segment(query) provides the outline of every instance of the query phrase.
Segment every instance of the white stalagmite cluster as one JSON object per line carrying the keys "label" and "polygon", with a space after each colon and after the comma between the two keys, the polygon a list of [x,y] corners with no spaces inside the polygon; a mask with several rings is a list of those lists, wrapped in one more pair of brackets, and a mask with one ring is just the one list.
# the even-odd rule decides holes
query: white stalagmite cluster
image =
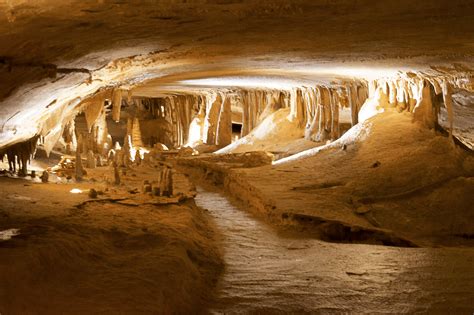
{"label": "white stalagmite cluster", "polygon": [[412,113],[415,121],[419,121],[427,127],[432,128],[436,127],[438,123],[438,117],[441,105],[445,107],[448,114],[450,138],[452,137],[453,121],[454,120],[452,94],[454,89],[459,89],[472,90],[472,85],[469,80],[464,80],[456,77],[440,76],[432,76],[410,73],[405,73],[396,78],[373,81],[369,83],[369,97],[362,107],[358,115],[359,121],[362,122],[376,114],[390,108],[398,110],[399,112],[406,111]]}
{"label": "white stalagmite cluster", "polygon": [[292,102],[295,106],[304,108],[299,110],[300,114],[299,120],[306,122],[305,138],[308,140],[319,141],[334,140],[340,137],[339,114],[341,108],[348,107],[351,109],[352,125],[357,124],[357,114],[362,104],[367,97],[367,90],[366,86],[353,83],[341,87],[333,88],[322,86],[318,86],[314,88],[308,88],[304,90],[298,90]]}
{"label": "white stalagmite cluster", "polygon": [[272,113],[281,108],[289,107],[290,96],[288,91],[262,90],[244,90],[239,93],[239,100],[243,109],[242,124],[242,131],[241,136],[246,136],[252,130],[262,121]]}

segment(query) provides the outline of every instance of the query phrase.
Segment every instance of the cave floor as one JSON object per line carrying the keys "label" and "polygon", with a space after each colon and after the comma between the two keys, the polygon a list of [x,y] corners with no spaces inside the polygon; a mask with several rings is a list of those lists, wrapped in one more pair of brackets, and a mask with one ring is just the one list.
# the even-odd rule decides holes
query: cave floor
{"label": "cave floor", "polygon": [[[223,265],[215,231],[207,213],[196,207],[191,197],[178,202],[178,198],[158,198],[142,193],[143,180],[153,181],[159,176],[156,168],[146,166],[132,167],[122,179],[122,185],[118,186],[107,184],[108,178],[113,178],[113,169],[107,166],[87,170],[89,176],[81,183],[52,183],[44,184],[16,178],[0,177],[2,203],[0,207],[0,231],[19,228],[19,235],[0,242],[0,314],[13,314],[161,313],[165,314],[173,312],[184,313],[199,312],[205,309]],[[182,175],[177,173],[174,177],[175,194],[189,194],[192,187]],[[102,193],[95,199],[88,198],[88,191],[91,187]],[[84,193],[74,194],[69,192],[72,188],[81,189]]]}
{"label": "cave floor", "polygon": [[279,230],[251,213],[240,209],[240,203],[233,202],[221,192],[211,188],[211,190],[198,189],[196,204],[209,210],[223,236],[223,244],[226,269],[218,286],[217,298],[211,310],[218,314],[312,314],[319,313],[388,314],[409,314],[418,313],[441,314],[454,313],[459,314],[472,312],[472,302],[474,298],[474,250],[467,248],[404,248],[373,245],[328,243],[297,233]]}
{"label": "cave floor", "polygon": [[[2,205],[0,214],[3,218],[0,229],[19,228],[20,235],[0,243],[1,312],[11,314],[37,313],[42,314],[113,312],[136,313],[206,312],[208,308],[214,313],[289,313],[342,312],[367,313],[470,312],[474,297],[474,253],[471,248],[406,248],[359,244],[339,244],[320,241],[304,231],[281,229],[255,215],[244,206],[213,190],[197,189],[196,205],[192,199],[194,187],[181,172],[176,171],[174,184],[176,192],[190,197],[184,202],[158,206],[149,202],[154,198],[139,191],[144,180],[152,181],[158,176],[155,168],[142,165],[128,170],[120,187],[106,184],[113,171],[109,166],[89,171],[88,182],[62,184],[36,184],[24,180],[0,177]],[[97,200],[115,199],[102,202],[91,201],[86,192],[91,188],[103,191]],[[83,189],[83,194],[70,194],[72,188]]]}

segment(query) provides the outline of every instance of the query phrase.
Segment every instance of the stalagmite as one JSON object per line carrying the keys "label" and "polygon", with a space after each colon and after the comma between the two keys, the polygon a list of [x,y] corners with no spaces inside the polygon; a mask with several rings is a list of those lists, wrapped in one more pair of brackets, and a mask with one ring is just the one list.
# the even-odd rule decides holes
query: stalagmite
{"label": "stalagmite", "polygon": [[31,160],[34,156],[39,137],[35,136],[29,140],[15,144],[5,149],[1,155],[2,159],[5,154],[6,154],[9,166],[9,171],[15,173],[17,170],[17,162],[18,164],[18,176],[27,176],[27,165]]}
{"label": "stalagmite", "polygon": [[169,197],[173,195],[173,186],[172,169],[167,166],[165,166],[162,170],[160,174],[160,190],[162,195],[165,196]]}
{"label": "stalagmite", "polygon": [[121,181],[119,170],[118,164],[115,160],[113,163],[114,175],[114,184],[116,185],[120,185]]}
{"label": "stalagmite", "polygon": [[226,146],[232,142],[232,127],[231,106],[230,97],[226,96],[220,112],[219,117],[217,129],[217,135],[216,144],[220,146]]}
{"label": "stalagmite", "polygon": [[44,183],[48,183],[49,181],[49,172],[46,170],[45,169],[40,177],[41,181]]}
{"label": "stalagmite", "polygon": [[131,136],[128,134],[127,134],[124,139],[124,144],[121,151],[122,155],[121,158],[122,156],[121,166],[129,166],[130,163],[132,159],[131,150],[133,146],[132,147]]}
{"label": "stalagmite", "polygon": [[9,171],[12,172],[16,172],[16,156],[14,151],[10,149],[11,150],[7,150],[7,156],[9,167]]}
{"label": "stalagmite", "polygon": [[81,154],[79,150],[76,150],[75,165],[75,171],[76,181],[81,181],[83,177],[84,173]]}
{"label": "stalagmite", "polygon": [[141,160],[140,151],[138,150],[136,150],[134,159],[134,163],[139,166],[141,164]]}
{"label": "stalagmite", "polygon": [[152,186],[148,180],[144,180],[143,183],[142,188],[142,192],[144,193],[148,193],[152,191]]}
{"label": "stalagmite", "polygon": [[263,96],[264,108],[260,115],[259,116],[259,122],[263,121],[264,119],[276,111],[281,108],[280,97],[280,91],[266,91]]}
{"label": "stalagmite", "polygon": [[89,150],[87,153],[87,168],[91,168],[92,169],[96,168],[96,159],[92,150]]}
{"label": "stalagmite", "polygon": [[171,196],[173,195],[173,172],[171,168],[169,168],[168,171],[167,189],[167,191],[170,197]]}
{"label": "stalagmite", "polygon": [[378,86],[375,90],[374,94],[369,97],[362,106],[358,114],[358,119],[359,123],[363,122],[373,116],[384,111],[384,109],[389,107],[389,98],[387,94],[388,90],[385,82],[382,85]]}
{"label": "stalagmite", "polygon": [[75,131],[75,123],[74,119],[71,119],[65,126],[62,137],[63,137],[64,141],[66,144],[66,153],[69,154],[77,149],[77,141]]}

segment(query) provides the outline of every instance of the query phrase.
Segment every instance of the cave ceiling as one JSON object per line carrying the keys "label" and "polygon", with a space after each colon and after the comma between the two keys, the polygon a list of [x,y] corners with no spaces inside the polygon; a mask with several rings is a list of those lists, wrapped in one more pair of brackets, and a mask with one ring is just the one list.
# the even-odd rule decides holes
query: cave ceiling
{"label": "cave ceiling", "polygon": [[295,86],[342,83],[346,80],[361,79],[369,80],[411,71],[434,75],[448,75],[472,79],[474,47],[474,4],[470,1],[422,1],[400,0],[395,1],[351,0],[284,1],[270,0],[254,1],[248,0],[144,1],[7,0],[0,3],[0,146],[30,138],[42,128],[41,124],[55,112],[62,111],[65,118],[69,109],[100,89],[118,87],[130,90],[135,96],[156,97],[176,93],[198,93],[218,88],[233,89],[241,87],[250,88],[289,89]]}

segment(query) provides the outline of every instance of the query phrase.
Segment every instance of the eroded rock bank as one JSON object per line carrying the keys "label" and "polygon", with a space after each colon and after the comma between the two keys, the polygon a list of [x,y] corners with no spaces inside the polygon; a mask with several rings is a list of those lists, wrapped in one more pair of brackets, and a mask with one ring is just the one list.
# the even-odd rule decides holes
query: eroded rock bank
{"label": "eroded rock bank", "polygon": [[0,313],[5,314],[19,314],[152,313],[157,314],[184,313],[204,313],[213,294],[215,285],[223,268],[222,257],[214,226],[206,212],[196,206],[193,199],[194,190],[185,177],[173,170],[173,192],[171,197],[157,196],[148,187],[157,187],[162,166],[145,163],[139,166],[120,168],[121,184],[113,185],[114,171],[113,166],[104,166],[93,169],[88,168],[82,182],[71,181],[59,184],[51,183],[46,184],[5,177],[0,178],[2,186],[1,196],[2,200],[0,230],[17,229],[18,235],[0,242]]}
{"label": "eroded rock bank", "polygon": [[422,123],[414,123],[410,113],[401,114],[389,110],[355,126],[338,140],[327,145],[305,151],[270,165],[268,161],[256,161],[253,165],[242,163],[225,163],[232,158],[223,159],[222,163],[212,164],[212,158],[189,158],[181,160],[181,164],[198,166],[206,170],[206,176],[219,184],[223,184],[231,194],[279,225],[292,225],[315,233],[320,237],[329,241],[358,242],[405,246],[472,245],[474,211],[471,204],[474,190],[473,153],[455,145],[447,137],[424,127]]}

